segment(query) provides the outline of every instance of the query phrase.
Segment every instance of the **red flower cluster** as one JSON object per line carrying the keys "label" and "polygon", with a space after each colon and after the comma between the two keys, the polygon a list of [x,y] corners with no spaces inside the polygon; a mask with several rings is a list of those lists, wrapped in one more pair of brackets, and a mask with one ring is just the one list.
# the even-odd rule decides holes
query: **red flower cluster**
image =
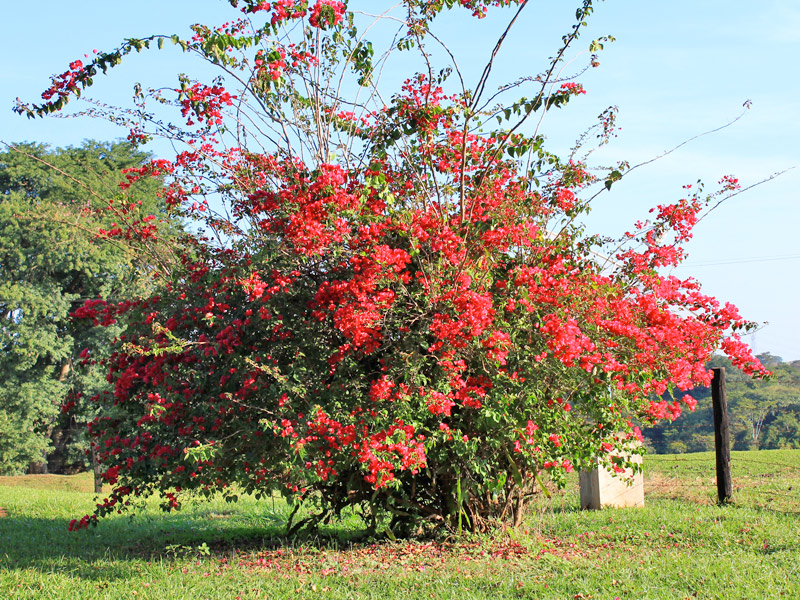
{"label": "red flower cluster", "polygon": [[346,7],[345,3],[338,0],[317,0],[316,4],[312,8],[309,15],[309,23],[314,27],[325,29],[339,24],[342,20]]}
{"label": "red flower cluster", "polygon": [[83,68],[83,63],[79,60],[75,60],[69,64],[69,70],[57,76],[53,77],[52,86],[42,93],[42,99],[48,102],[52,102],[54,97],[59,98],[65,98],[75,93],[78,89],[78,85],[82,82]]}
{"label": "red flower cluster", "polygon": [[195,125],[195,118],[206,126],[219,125],[223,123],[222,107],[232,105],[237,96],[232,95],[219,85],[209,87],[199,83],[195,83],[189,86],[185,86],[178,90],[178,97],[181,107],[181,115],[187,118],[187,125]]}

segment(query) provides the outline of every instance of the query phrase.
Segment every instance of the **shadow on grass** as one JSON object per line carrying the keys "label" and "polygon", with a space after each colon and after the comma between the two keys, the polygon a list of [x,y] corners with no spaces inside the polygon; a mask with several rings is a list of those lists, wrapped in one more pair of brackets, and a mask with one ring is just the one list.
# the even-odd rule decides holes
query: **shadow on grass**
{"label": "shadow on grass", "polygon": [[187,513],[146,513],[105,519],[88,530],[69,532],[67,518],[30,518],[11,514],[0,519],[0,571],[33,569],[42,572],[67,571],[74,577],[96,581],[106,581],[134,576],[144,561],[169,563],[232,557],[237,554],[266,550],[306,548],[331,549],[351,548],[367,540],[366,531],[345,523],[329,526],[311,535],[307,533],[286,538],[287,515],[281,511],[250,514],[240,511],[223,511],[197,509]]}

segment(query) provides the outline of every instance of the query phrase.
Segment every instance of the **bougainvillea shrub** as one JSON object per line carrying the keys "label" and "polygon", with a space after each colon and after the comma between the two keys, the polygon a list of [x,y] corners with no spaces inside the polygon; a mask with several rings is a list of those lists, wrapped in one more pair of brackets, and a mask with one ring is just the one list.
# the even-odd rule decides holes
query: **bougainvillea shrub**
{"label": "bougainvillea shrub", "polygon": [[[593,4],[585,0],[555,57],[542,73],[487,91],[494,54],[473,89],[462,85],[461,73],[437,44],[436,15],[449,7],[481,19],[489,10],[504,14],[512,28],[528,4],[519,0],[404,0],[388,22],[397,29],[389,53],[379,56],[368,41],[363,3],[328,0],[230,1],[241,16],[218,28],[195,25],[192,39],[156,36],[128,42],[54,78],[42,105],[17,105],[30,116],[55,111],[131,51],[170,41],[220,67],[224,77],[204,84],[182,75],[175,90],[137,91],[136,110],[125,113],[134,144],[165,134],[179,146],[179,154],[127,172],[129,182],[152,176],[166,178],[165,202],[196,231],[181,262],[164,271],[159,295],[111,304],[93,299],[73,314],[101,326],[120,321],[128,326],[107,366],[110,389],[95,399],[103,413],[89,426],[112,491],[93,514],[71,525],[80,528],[150,492],[160,493],[166,509],[177,508],[185,492],[276,494],[314,502],[313,523],[355,506],[375,525],[378,515],[391,515],[390,531],[404,532],[423,522],[479,528],[497,520],[519,520],[527,498],[545,477],[563,483],[565,474],[598,461],[620,472],[642,436],[634,423],[676,418],[692,398],[681,393],[711,380],[703,363],[719,348],[756,377],[765,372],[736,334],[749,327],[734,307],[703,294],[697,281],[664,274],[685,257],[682,247],[708,201],[736,192],[738,182],[727,176],[713,194],[690,188],[674,204],[658,206],[620,240],[585,235],[579,219],[597,194],[609,191],[626,166],[593,171],[577,155],[551,155],[534,126],[541,116],[586,93],[578,81],[559,79],[559,64],[576,41]],[[417,52],[426,66],[395,90],[382,89],[379,75],[387,59]],[[614,133],[614,111],[608,110],[595,128],[601,145]],[[147,239],[142,218],[133,233],[123,225],[102,235]],[[169,126],[147,108],[153,101],[176,110]]]}

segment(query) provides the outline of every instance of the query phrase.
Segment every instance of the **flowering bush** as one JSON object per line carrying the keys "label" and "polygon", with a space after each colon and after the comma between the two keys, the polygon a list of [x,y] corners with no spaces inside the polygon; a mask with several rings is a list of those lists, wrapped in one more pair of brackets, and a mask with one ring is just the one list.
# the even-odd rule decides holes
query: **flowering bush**
{"label": "flowering bush", "polygon": [[[231,1],[246,17],[215,29],[195,25],[193,39],[166,38],[232,72],[243,87],[232,94],[217,80],[211,86],[183,79],[172,101],[161,91],[151,92],[161,104],[172,102],[186,121],[165,130],[186,146],[172,161],[161,160],[128,173],[129,182],[149,176],[168,176],[165,200],[172,210],[199,224],[190,250],[165,278],[160,294],[115,305],[91,300],[74,315],[101,325],[124,318],[128,326],[107,366],[112,389],[97,398],[104,414],[89,427],[113,491],[78,528],[127,505],[133,497],[161,491],[165,508],[177,508],[182,491],[271,494],[276,491],[319,504],[314,523],[355,505],[375,524],[379,514],[390,514],[392,531],[405,531],[422,520],[480,528],[493,519],[518,519],[540,473],[562,483],[565,473],[597,461],[622,471],[624,454],[642,439],[635,422],[677,418],[681,410],[681,392],[710,382],[703,363],[719,347],[755,376],[765,372],[735,333],[750,326],[732,307],[703,294],[697,282],[663,274],[663,268],[679,264],[693,225],[711,197],[735,192],[736,182],[728,177],[719,192],[705,196],[698,189],[674,204],[659,206],[620,241],[606,242],[584,234],[578,220],[595,194],[610,189],[625,167],[593,172],[574,155],[563,159],[544,150],[542,135],[525,132],[529,117],[563,105],[586,91],[577,82],[560,80],[553,74],[593,8],[586,0],[556,57],[543,74],[506,86],[486,101],[487,68],[474,90],[461,89],[433,70],[409,77],[393,97],[380,92],[374,53],[345,2],[326,0]],[[518,0],[405,0],[394,47],[402,51],[425,48],[436,13],[460,5],[479,18],[495,5],[512,11],[511,25],[527,4]],[[99,70],[163,37],[135,40],[55,78],[42,106],[17,106],[32,115],[55,111]],[[130,139],[139,142],[166,128],[143,108],[148,97],[141,92]],[[613,132],[613,112],[608,111],[597,126],[602,144]],[[524,84],[534,89],[531,99],[500,100]],[[131,236],[123,228],[103,235]]]}

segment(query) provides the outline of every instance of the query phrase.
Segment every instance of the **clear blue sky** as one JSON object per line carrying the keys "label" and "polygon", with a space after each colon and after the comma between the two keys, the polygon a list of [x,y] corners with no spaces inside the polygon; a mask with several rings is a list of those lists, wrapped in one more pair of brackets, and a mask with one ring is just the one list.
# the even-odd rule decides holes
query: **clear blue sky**
{"label": "clear blue sky", "polygon": [[[632,164],[645,161],[697,134],[718,127],[737,115],[747,99],[754,103],[743,119],[730,128],[698,140],[631,175],[597,203],[590,226],[606,234],[623,232],[651,206],[680,198],[682,185],[702,178],[710,188],[724,174],[735,174],[745,186],[800,163],[800,80],[796,63],[800,48],[800,3],[795,0],[720,0],[653,2],[638,0],[596,1],[596,11],[578,49],[585,49],[591,39],[609,34],[618,39],[601,54],[601,65],[580,79],[589,93],[561,114],[551,115],[546,131],[555,145],[567,148],[607,105],[619,105],[621,134],[597,161],[607,163],[628,159]],[[52,73],[63,72],[68,62],[96,49],[114,49],[121,39],[155,33],[188,34],[189,23],[219,24],[234,16],[226,1],[151,0],[110,4],[105,0],[82,0],[78,4],[45,0],[37,3],[12,2],[3,7],[4,31],[0,44],[0,139],[8,142],[33,141],[59,146],[79,144],[84,138],[113,139],[125,133],[98,120],[56,119],[29,121],[10,112],[14,97],[36,101]],[[728,201],[697,226],[688,261],[675,274],[699,278],[706,292],[737,305],[747,319],[769,323],[747,339],[757,352],[769,351],[787,360],[800,359],[800,192],[800,168]],[[577,0],[534,0],[501,56],[496,81],[519,74],[521,68],[537,73],[570,25]],[[174,84],[175,74],[189,68],[183,55],[172,50],[137,56],[99,81],[89,96],[111,103],[126,104],[135,80],[152,87]],[[454,14],[443,19],[441,33],[464,58],[462,65],[477,65],[482,41],[490,42],[491,19],[476,29],[468,19]],[[358,4],[375,10],[391,2],[361,0]]]}

